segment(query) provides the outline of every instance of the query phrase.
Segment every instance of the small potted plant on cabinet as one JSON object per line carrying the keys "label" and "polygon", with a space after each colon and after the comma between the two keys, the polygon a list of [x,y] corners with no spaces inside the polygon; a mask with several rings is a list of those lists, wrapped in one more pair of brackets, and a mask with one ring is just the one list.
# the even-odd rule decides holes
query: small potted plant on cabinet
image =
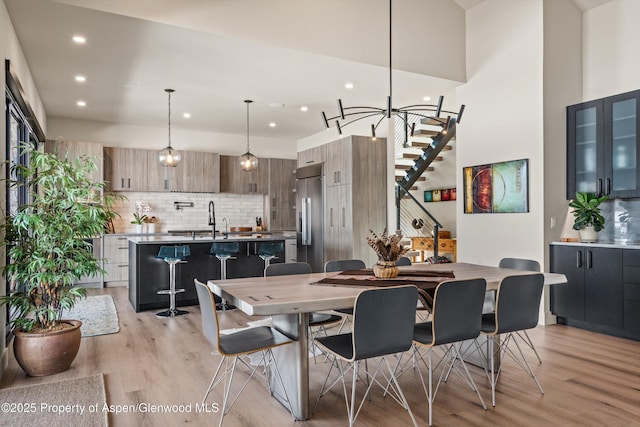
{"label": "small potted plant on cabinet", "polygon": [[116,196],[107,195],[97,201],[92,195],[101,193],[106,183],[93,183],[87,176],[96,166],[90,159],[83,157],[73,160],[58,158],[57,153],[44,153],[25,145],[19,149],[30,158],[29,166],[12,165],[8,186],[24,186],[28,189],[29,203],[20,207],[17,212],[5,219],[3,244],[7,249],[8,261],[2,272],[11,286],[8,295],[0,297],[0,304],[8,305],[11,315],[10,321],[14,334],[14,354],[20,366],[31,376],[51,375],[68,369],[75,358],[80,345],[80,321],[63,319],[63,312],[74,306],[77,298],[85,296],[85,289],[74,284],[80,277],[102,274],[100,261],[94,258],[92,247],[93,238],[101,235],[113,214],[111,208]]}
{"label": "small potted plant on cabinet", "polygon": [[580,235],[581,242],[597,242],[598,238],[598,233],[605,227],[605,219],[600,212],[600,204],[609,198],[606,195],[599,197],[592,193],[584,192],[578,192],[575,199],[570,202],[569,206],[574,209],[571,213],[575,216],[574,221],[573,229],[579,231]]}

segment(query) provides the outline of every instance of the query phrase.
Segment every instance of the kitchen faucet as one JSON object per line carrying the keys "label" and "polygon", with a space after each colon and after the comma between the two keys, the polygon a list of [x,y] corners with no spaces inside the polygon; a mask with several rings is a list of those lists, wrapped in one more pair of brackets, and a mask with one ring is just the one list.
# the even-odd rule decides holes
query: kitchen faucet
{"label": "kitchen faucet", "polygon": [[216,226],[215,211],[215,206],[213,201],[210,201],[208,210],[209,212],[208,225],[212,226],[212,237],[215,241]]}
{"label": "kitchen faucet", "polygon": [[226,217],[223,217],[222,221],[224,222],[225,228],[225,234],[224,238],[227,239],[228,237],[228,221]]}

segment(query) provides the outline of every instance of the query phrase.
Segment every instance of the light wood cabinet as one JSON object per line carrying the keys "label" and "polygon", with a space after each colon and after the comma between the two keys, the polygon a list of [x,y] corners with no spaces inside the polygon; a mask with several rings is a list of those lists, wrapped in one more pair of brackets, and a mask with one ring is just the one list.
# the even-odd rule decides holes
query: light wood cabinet
{"label": "light wood cabinet", "polygon": [[124,285],[128,280],[128,274],[129,270],[128,257],[129,250],[127,237],[123,236],[109,235],[104,235],[104,257],[105,261],[104,266],[105,273],[104,280],[108,286]]}
{"label": "light wood cabinet", "polygon": [[291,239],[285,239],[285,263],[289,263],[298,261],[297,260],[297,242],[295,238]]}
{"label": "light wood cabinet", "polygon": [[325,171],[325,260],[344,259],[361,259],[368,265],[373,265],[377,260],[375,253],[367,244],[370,229],[380,234],[386,226],[387,193],[386,188],[386,139],[382,138],[373,139],[361,136],[351,136],[329,144],[326,148]]}
{"label": "light wood cabinet", "polygon": [[307,166],[313,164],[321,163],[325,162],[327,148],[327,144],[325,144],[298,152],[298,167],[302,167]]}
{"label": "light wood cabinet", "polygon": [[220,155],[216,153],[205,152],[183,151],[180,163],[174,168],[169,168],[169,178],[168,191],[183,192],[196,192],[215,193],[220,192]]}
{"label": "light wood cabinet", "polygon": [[132,149],[115,147],[104,147],[105,179],[109,182],[108,191],[136,191],[159,192],[163,191],[184,192],[201,192],[214,193],[220,191],[220,157],[218,153],[185,151],[181,152],[181,160],[176,167],[167,167],[160,164],[157,150]]}
{"label": "light wood cabinet", "polygon": [[92,161],[96,165],[96,169],[88,175],[89,179],[93,182],[102,182],[104,178],[103,169],[103,147],[101,143],[96,143],[73,141],[61,141],[47,140],[45,143],[45,152],[52,153],[57,152],[60,159],[66,157],[71,160],[74,160],[79,157],[84,156]]}
{"label": "light wood cabinet", "polygon": [[220,191],[223,192],[241,194],[267,194],[269,190],[269,159],[263,158],[259,158],[259,162],[257,170],[249,172],[243,171],[240,166],[239,156],[227,156],[221,155],[219,160],[220,164]]}
{"label": "light wood cabinet", "polygon": [[[105,180],[109,182],[107,189],[111,191],[148,191],[148,184],[149,150],[113,147],[104,147],[104,170]],[[154,167],[155,162],[149,166]]]}
{"label": "light wood cabinet", "polygon": [[295,219],[295,172],[297,164],[297,160],[287,159],[277,159],[271,158],[269,166],[269,200],[270,216],[268,225],[270,230],[295,230],[296,226]]}

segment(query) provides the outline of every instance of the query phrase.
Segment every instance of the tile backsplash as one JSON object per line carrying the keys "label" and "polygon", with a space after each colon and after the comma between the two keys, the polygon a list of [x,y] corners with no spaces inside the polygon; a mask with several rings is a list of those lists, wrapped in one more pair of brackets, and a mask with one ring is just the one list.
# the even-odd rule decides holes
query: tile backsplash
{"label": "tile backsplash", "polygon": [[[114,208],[121,216],[113,221],[116,233],[135,233],[135,227],[131,222],[136,211],[136,200],[149,205],[150,209],[146,216],[155,216],[157,220],[155,233],[165,233],[169,230],[194,229],[206,230],[211,228],[208,224],[208,212],[209,200],[215,203],[216,229],[224,231],[223,218],[227,218],[229,226],[247,226],[256,227],[256,217],[264,217],[264,211],[265,195],[256,195],[217,193],[193,193],[127,192],[119,193],[127,198],[117,201]],[[192,202],[194,207],[186,207],[176,210],[173,202]]]}

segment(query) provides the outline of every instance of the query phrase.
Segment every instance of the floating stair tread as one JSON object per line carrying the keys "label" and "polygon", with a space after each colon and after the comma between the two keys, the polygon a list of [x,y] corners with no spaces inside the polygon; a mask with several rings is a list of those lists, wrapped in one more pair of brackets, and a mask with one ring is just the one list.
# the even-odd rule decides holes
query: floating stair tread
{"label": "floating stair tread", "polygon": [[[396,181],[401,181],[404,177],[405,174],[404,173],[401,175],[396,175]],[[418,178],[417,181],[423,182],[426,181],[426,177],[422,176]]]}
{"label": "floating stair tread", "polygon": [[428,117],[420,120],[420,124],[425,125],[439,126],[443,126],[446,123],[447,117]]}

